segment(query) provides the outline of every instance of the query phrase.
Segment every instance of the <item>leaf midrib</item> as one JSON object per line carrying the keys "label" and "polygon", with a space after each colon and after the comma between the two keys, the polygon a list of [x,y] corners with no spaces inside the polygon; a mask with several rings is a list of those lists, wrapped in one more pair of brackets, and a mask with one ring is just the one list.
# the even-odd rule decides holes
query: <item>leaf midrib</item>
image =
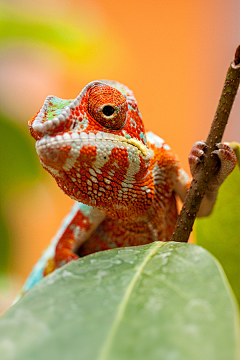
{"label": "leaf midrib", "polygon": [[99,356],[97,360],[106,360],[109,353],[119,326],[124,313],[128,303],[128,301],[133,291],[135,285],[139,277],[147,263],[156,252],[159,248],[165,245],[165,243],[159,242],[154,242],[152,246],[149,250],[143,262],[136,268],[136,272],[134,275],[127,288],[124,296],[120,304],[119,304],[116,316],[114,320],[104,343],[100,352]]}

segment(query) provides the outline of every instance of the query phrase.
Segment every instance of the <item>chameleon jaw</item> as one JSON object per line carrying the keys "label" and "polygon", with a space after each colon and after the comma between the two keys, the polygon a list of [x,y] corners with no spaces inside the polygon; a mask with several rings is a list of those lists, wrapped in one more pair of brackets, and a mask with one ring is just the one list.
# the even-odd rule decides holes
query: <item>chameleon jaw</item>
{"label": "chameleon jaw", "polygon": [[113,133],[100,132],[96,133],[76,132],[71,133],[67,132],[62,135],[57,135],[53,137],[46,135],[42,138],[36,142],[36,147],[37,151],[46,149],[50,146],[67,144],[71,145],[71,143],[75,143],[78,145],[86,146],[90,145],[91,146],[100,145],[108,141],[112,143],[120,146],[124,144],[132,146],[133,148],[137,148],[142,156],[146,158],[149,153],[149,150],[143,143],[138,140],[134,138],[132,139],[128,139],[122,136],[111,134]]}

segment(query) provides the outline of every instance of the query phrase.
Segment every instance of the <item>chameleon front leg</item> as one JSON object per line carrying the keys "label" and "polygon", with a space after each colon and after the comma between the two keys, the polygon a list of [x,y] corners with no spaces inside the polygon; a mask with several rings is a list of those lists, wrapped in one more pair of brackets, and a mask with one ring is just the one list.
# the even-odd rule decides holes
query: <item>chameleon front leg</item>
{"label": "chameleon front leg", "polygon": [[78,258],[75,252],[90,236],[93,232],[104,219],[106,215],[97,209],[78,202],[75,202],[69,213],[68,213],[50,244],[36,264],[26,281],[22,289],[18,298],[44,277],[56,269],[69,262]]}
{"label": "chameleon front leg", "polygon": [[[234,151],[226,144],[222,143],[218,143],[214,145],[218,148],[211,153],[216,154],[219,160],[219,165],[215,172],[211,178],[205,195],[201,203],[200,209],[197,214],[198,217],[208,216],[212,212],[214,205],[216,201],[218,191],[220,186],[231,172],[232,172],[236,164],[236,157]],[[191,173],[194,176],[197,166],[202,160],[205,155],[205,151],[207,147],[204,141],[199,141],[194,144],[189,156],[189,162]],[[180,169],[178,177],[174,190],[180,197],[183,202],[190,184],[190,180],[184,170]]]}
{"label": "chameleon front leg", "polygon": [[77,260],[79,257],[76,253],[77,249],[87,240],[93,231],[102,221],[106,216],[98,210],[84,204],[76,202],[72,208],[68,218],[66,218],[60,228],[60,234],[57,235],[58,240],[55,247],[54,255],[50,258],[48,260],[44,269],[43,275],[46,276],[47,275],[56,269],[73,260]]}

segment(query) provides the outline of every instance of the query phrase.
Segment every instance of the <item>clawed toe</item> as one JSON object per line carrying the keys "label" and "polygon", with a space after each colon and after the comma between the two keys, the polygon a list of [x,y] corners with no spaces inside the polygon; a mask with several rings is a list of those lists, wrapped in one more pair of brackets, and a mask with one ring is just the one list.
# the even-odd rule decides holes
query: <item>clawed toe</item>
{"label": "clawed toe", "polygon": [[231,147],[226,144],[222,143],[219,143],[215,144],[218,149],[213,151],[212,154],[216,154],[218,157],[221,163],[219,172],[219,176],[220,176],[222,181],[226,180],[225,179],[231,172],[234,168],[237,162],[235,153],[234,152],[231,148]]}
{"label": "clawed toe", "polygon": [[197,141],[199,142],[195,142],[191,151],[188,158],[191,172],[192,174],[193,175],[195,171],[198,164],[202,161],[204,156],[205,156],[205,152],[207,148],[207,146],[205,142],[203,141]]}

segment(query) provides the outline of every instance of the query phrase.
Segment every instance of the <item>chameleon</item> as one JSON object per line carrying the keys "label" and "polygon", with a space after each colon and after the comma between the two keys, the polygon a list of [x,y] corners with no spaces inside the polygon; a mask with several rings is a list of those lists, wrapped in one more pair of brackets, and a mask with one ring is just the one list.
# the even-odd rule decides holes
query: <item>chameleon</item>
{"label": "chameleon", "polygon": [[[62,191],[75,200],[73,207],[63,221],[58,231],[30,274],[21,292],[22,294],[51,272],[69,262],[95,252],[114,248],[147,244],[153,241],[169,241],[173,232],[178,214],[176,202],[176,196],[184,200],[191,179],[181,167],[177,156],[165,142],[164,140],[150,131],[145,131],[140,111],[133,93],[128,87],[116,81],[98,80],[88,83],[75,99],[65,100],[51,95],[47,97],[42,107],[28,123],[30,132],[36,141],[36,150],[43,168],[51,174]],[[212,177],[197,216],[205,216],[211,213],[221,184],[236,165],[236,156],[227,144],[218,143],[214,152],[219,158],[219,167]],[[194,144],[189,156],[189,162],[192,176],[205,155],[206,145],[202,140]]]}

